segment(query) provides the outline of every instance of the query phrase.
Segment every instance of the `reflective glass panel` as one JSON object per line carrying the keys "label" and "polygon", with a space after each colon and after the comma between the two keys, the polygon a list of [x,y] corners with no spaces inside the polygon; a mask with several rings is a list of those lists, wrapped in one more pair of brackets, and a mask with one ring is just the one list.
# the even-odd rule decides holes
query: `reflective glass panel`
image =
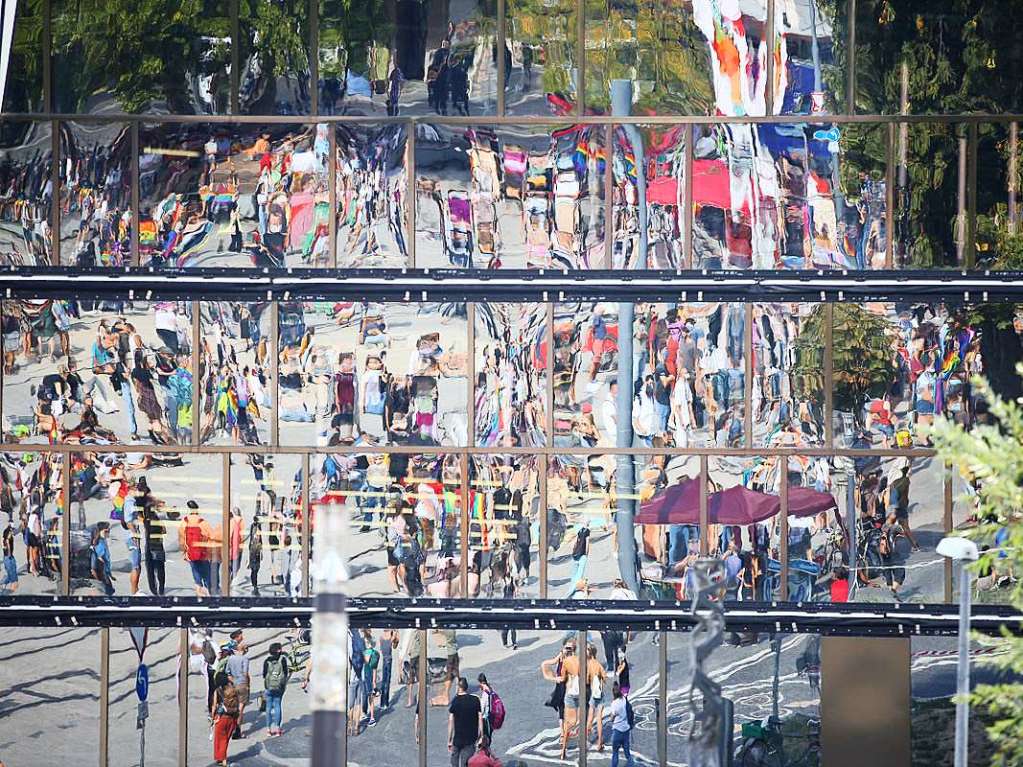
{"label": "reflective glass panel", "polygon": [[132,221],[131,202],[131,129],[126,123],[101,123],[67,122],[61,124],[60,249],[62,264],[76,266],[130,266]]}
{"label": "reflective glass panel", "polygon": [[235,267],[328,266],[328,213],[327,172],[329,145],[326,125],[216,125],[193,123],[140,126],[140,255],[142,264],[171,268],[228,266]]}
{"label": "reflective glass panel", "polygon": [[[347,515],[351,533],[346,553],[350,578],[346,594],[369,597],[458,597],[461,593],[462,533],[461,506],[461,465],[458,456],[441,454],[379,453],[329,454],[316,456],[312,468],[312,501],[314,530],[317,515],[343,513]],[[474,586],[478,590],[478,574]]]}
{"label": "reflective glass panel", "polygon": [[[2,453],[0,457],[0,510],[3,527],[2,537],[4,576],[0,592],[6,595],[21,595],[56,594],[61,592],[63,537],[61,508],[63,485],[62,457],[57,453]],[[72,551],[76,539],[72,531]]]}
{"label": "reflective glass panel", "polygon": [[508,75],[505,92],[507,114],[519,115],[570,114],[576,109],[578,67],[576,3],[572,0],[555,0],[539,3],[528,0],[508,0],[506,7],[506,31],[505,70]]}
{"label": "reflective glass panel", "polygon": [[966,149],[964,126],[944,123],[917,123],[899,126],[896,149],[896,168],[894,255],[896,267],[906,269],[924,269],[959,268],[966,266],[965,241],[965,219],[960,219],[958,206],[959,154]]}
{"label": "reflective glass panel", "polygon": [[402,268],[408,266],[408,247],[406,237],[408,212],[407,202],[406,125],[389,124],[375,128],[358,125],[337,125],[337,151],[336,162],[337,240],[336,264],[340,268]]}
{"label": "reflective glass panel", "polygon": [[17,350],[12,361],[15,370],[4,377],[4,415],[22,442],[111,442],[168,444],[189,442],[191,431],[190,306],[186,303],[166,302],[21,300],[3,302],[3,315],[17,319],[17,331],[12,324],[10,342],[18,332]]}
{"label": "reflective glass panel", "polygon": [[465,445],[467,440],[468,380],[466,305],[460,304],[295,303],[283,301],[279,307],[279,419],[282,445],[408,444],[413,445]]}
{"label": "reflective glass panel", "polygon": [[0,208],[0,264],[19,266],[51,265],[53,247],[51,230],[53,193],[52,174],[52,145],[51,122],[5,121],[0,124],[0,147],[3,151],[0,160],[0,188],[3,192]]}
{"label": "reflective glass panel", "polygon": [[142,7],[113,4],[99,0],[56,0],[53,4],[54,101],[57,113],[145,112],[179,114],[228,114],[230,109],[231,24],[228,0],[195,0],[185,3],[168,0],[157,0]]}
{"label": "reflective glass panel", "polygon": [[239,107],[242,114],[300,115],[309,113],[311,105],[308,18],[309,0],[241,0],[238,4],[241,37],[239,48],[241,66],[239,88]]}
{"label": "reflective glass panel", "polygon": [[4,103],[0,106],[4,112],[43,112],[43,18],[45,3],[41,0],[31,0],[19,4],[15,18],[4,98]]}
{"label": "reflective glass panel", "polygon": [[475,305],[476,324],[475,347],[476,386],[475,391],[475,428],[477,445],[485,447],[499,446],[514,447],[546,444],[546,391],[547,383],[545,350],[547,317],[545,304],[480,303]]}
{"label": "reflective glass panel", "polygon": [[274,417],[270,371],[271,318],[272,310],[269,303],[237,303],[225,302],[204,302],[200,305],[201,371],[201,434],[203,443],[222,444],[268,444],[270,437],[271,423]]}
{"label": "reflective glass panel", "polygon": [[[71,454],[72,593],[93,596],[142,594],[159,596],[220,594],[223,532],[222,485],[222,462],[219,456],[134,452],[81,452]],[[99,558],[91,557],[102,539]]]}

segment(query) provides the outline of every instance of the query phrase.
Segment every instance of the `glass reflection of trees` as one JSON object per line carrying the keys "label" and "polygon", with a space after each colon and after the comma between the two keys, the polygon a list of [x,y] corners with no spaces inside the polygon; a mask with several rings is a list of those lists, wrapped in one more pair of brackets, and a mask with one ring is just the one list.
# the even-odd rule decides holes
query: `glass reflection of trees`
{"label": "glass reflection of trees", "polygon": [[467,347],[466,309],[465,304],[281,303],[279,307],[279,416],[282,445],[356,445],[363,444],[466,445],[467,435]]}
{"label": "glass reflection of trees", "polygon": [[309,113],[311,105],[311,89],[308,47],[308,18],[309,0],[244,0],[238,4],[240,32],[239,51],[241,66],[239,85],[239,107],[242,114],[300,115]]}
{"label": "glass reflection of trees", "polygon": [[5,121],[0,126],[0,147],[3,151],[0,160],[0,264],[14,266],[52,265],[52,205],[53,201],[51,124],[47,122]]}
{"label": "glass reflection of trees", "polygon": [[327,174],[329,143],[326,125],[227,126],[194,124],[142,125],[140,141],[140,256],[142,264],[178,268],[194,266],[321,267],[329,266],[329,242]]}
{"label": "glass reflection of trees", "polygon": [[12,330],[4,340],[9,372],[4,379],[4,416],[18,441],[32,442],[189,444],[193,428],[190,306],[186,303],[167,302],[23,300],[3,302],[2,311]]}
{"label": "glass reflection of trees", "polygon": [[506,108],[509,115],[571,114],[575,108],[579,59],[576,3],[572,0],[554,0],[550,2],[539,2],[535,0],[509,0],[506,9],[506,48],[504,52],[506,78],[505,87]]}
{"label": "glass reflection of trees", "polygon": [[122,123],[94,124],[80,123],[61,123],[60,250],[62,264],[86,267],[97,266],[123,266],[130,265],[132,222],[131,201],[131,135],[129,127]]}

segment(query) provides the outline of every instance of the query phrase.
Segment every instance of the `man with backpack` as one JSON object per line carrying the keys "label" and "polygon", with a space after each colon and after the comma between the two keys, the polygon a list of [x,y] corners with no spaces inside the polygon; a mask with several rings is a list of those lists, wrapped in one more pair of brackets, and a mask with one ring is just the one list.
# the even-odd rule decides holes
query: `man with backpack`
{"label": "man with backpack", "polygon": [[268,657],[264,660],[263,671],[264,694],[268,735],[272,737],[284,734],[281,727],[282,715],[282,700],[290,675],[290,670],[280,642],[272,642],[268,649]]}
{"label": "man with backpack", "polygon": [[187,504],[188,510],[179,529],[179,547],[190,566],[197,596],[202,597],[209,595],[210,583],[210,569],[209,542],[212,536],[212,531],[208,522],[199,514],[197,501],[189,500]]}
{"label": "man with backpack", "polygon": [[635,721],[633,709],[627,698],[622,693],[619,684],[615,683],[612,688],[613,700],[610,709],[612,717],[612,750],[611,767],[618,767],[620,749],[624,750],[626,767],[634,767],[634,762],[630,749],[630,737]]}

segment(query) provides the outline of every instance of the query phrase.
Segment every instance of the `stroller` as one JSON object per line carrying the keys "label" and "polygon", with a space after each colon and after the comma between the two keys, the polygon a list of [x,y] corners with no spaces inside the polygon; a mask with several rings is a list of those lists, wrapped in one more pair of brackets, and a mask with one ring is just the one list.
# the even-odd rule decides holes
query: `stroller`
{"label": "stroller", "polygon": [[473,240],[472,209],[468,194],[463,190],[452,190],[448,192],[447,201],[448,215],[446,219],[446,240],[445,244],[449,261],[454,267],[471,268],[474,245]]}

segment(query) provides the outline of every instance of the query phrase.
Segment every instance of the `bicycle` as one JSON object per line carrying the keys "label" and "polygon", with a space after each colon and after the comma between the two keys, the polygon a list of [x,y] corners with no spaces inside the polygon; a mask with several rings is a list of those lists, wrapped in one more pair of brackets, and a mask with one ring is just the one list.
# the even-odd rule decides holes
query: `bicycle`
{"label": "bicycle", "polygon": [[[735,761],[736,767],[820,767],[820,721],[816,719],[806,718],[806,733],[783,732],[783,723],[777,720],[769,719],[761,723],[746,723],[742,725],[742,733],[743,741],[736,754]],[[806,741],[805,747],[793,747],[792,740]]]}
{"label": "bicycle", "polygon": [[311,654],[311,629],[297,629],[288,634],[285,644],[284,651],[290,674],[296,678],[305,670],[305,666],[309,662]]}

